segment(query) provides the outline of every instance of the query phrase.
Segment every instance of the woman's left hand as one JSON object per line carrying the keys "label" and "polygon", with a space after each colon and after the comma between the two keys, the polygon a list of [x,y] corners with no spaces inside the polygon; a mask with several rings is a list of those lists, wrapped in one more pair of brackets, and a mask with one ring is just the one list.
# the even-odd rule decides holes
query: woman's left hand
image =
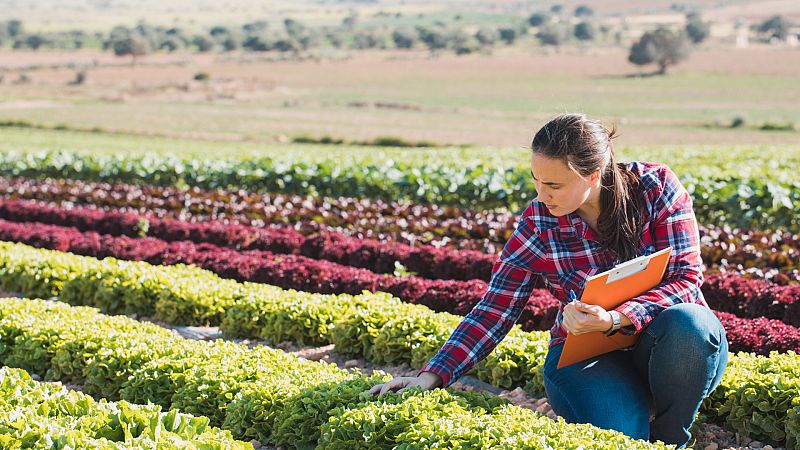
{"label": "woman's left hand", "polygon": [[580,302],[575,302],[565,305],[563,312],[563,325],[565,329],[575,335],[598,331],[605,332],[611,328],[612,323],[612,319],[608,311],[597,305],[591,305]]}

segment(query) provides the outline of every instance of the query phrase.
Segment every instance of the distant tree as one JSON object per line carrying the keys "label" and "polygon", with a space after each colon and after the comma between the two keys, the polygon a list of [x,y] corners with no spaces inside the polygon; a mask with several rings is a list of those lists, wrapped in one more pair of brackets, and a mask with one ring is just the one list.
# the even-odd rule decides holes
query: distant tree
{"label": "distant tree", "polygon": [[66,33],[68,40],[71,40],[71,44],[72,48],[79,49],[84,48],[88,41],[89,37],[85,31],[79,30],[73,30]]}
{"label": "distant tree", "polygon": [[595,28],[593,24],[589,22],[581,22],[575,25],[574,31],[574,35],[578,40],[585,41],[590,41],[595,39],[597,33]]}
{"label": "distant tree", "polygon": [[164,50],[168,52],[173,52],[177,50],[181,49],[185,47],[185,42],[181,39],[175,36],[168,35],[160,42],[159,47],[158,45],[159,50]]}
{"label": "distant tree", "polygon": [[632,45],[628,59],[633,64],[640,65],[657,64],[659,68],[658,73],[665,74],[669,66],[677,64],[688,57],[689,53],[689,45],[688,40],[683,33],[677,33],[665,28],[658,28],[658,29],[644,33],[640,39]]}
{"label": "distant tree", "polygon": [[528,25],[536,27],[541,26],[550,21],[550,16],[544,13],[539,12],[531,14],[528,19]]}
{"label": "distant tree", "polygon": [[507,27],[502,27],[498,30],[499,32],[499,37],[505,44],[510,45],[514,44],[517,38],[518,33],[515,28]]}
{"label": "distant tree", "polygon": [[214,37],[218,37],[230,34],[230,30],[226,27],[222,26],[215,26],[210,29],[209,34],[210,35]]}
{"label": "distant tree", "polygon": [[300,22],[296,20],[287,17],[284,21],[284,27],[288,35],[292,37],[297,37],[302,35],[306,33],[306,27]]}
{"label": "distant tree", "polygon": [[189,39],[185,33],[181,29],[176,27],[172,27],[164,31],[163,34],[174,37],[180,39],[183,43],[185,45],[189,43]]}
{"label": "distant tree", "polygon": [[130,31],[131,35],[136,35],[147,41],[150,51],[158,46],[160,34],[164,31],[143,21],[139,21],[135,27]]}
{"label": "distant tree", "polygon": [[586,5],[580,5],[575,9],[574,13],[574,17],[588,17],[594,15],[594,10],[590,7]]}
{"label": "distant tree", "polygon": [[292,52],[297,53],[302,50],[302,45],[297,41],[291,38],[286,37],[275,40],[271,48],[272,49],[282,52]]}
{"label": "distant tree", "polygon": [[707,22],[703,22],[701,17],[697,14],[687,14],[687,22],[685,28],[687,35],[694,44],[698,44],[705,40],[710,35],[710,24]]}
{"label": "distant tree", "polygon": [[130,32],[126,27],[122,26],[116,26],[111,29],[108,36],[103,38],[102,47],[105,50],[112,49],[114,42],[121,40],[130,36]]}
{"label": "distant tree", "polygon": [[23,23],[19,20],[13,19],[6,22],[6,30],[9,37],[14,38],[21,36],[24,32],[24,28]]}
{"label": "distant tree", "polygon": [[449,37],[452,47],[456,54],[461,55],[473,53],[480,49],[480,45],[478,41],[463,30],[459,29],[451,33]]}
{"label": "distant tree", "polygon": [[405,49],[409,49],[413,47],[417,39],[417,34],[413,30],[407,29],[396,29],[392,34],[392,40],[396,48]]}
{"label": "distant tree", "polygon": [[241,27],[243,32],[249,35],[259,34],[267,31],[268,27],[268,23],[262,20],[245,24]]}
{"label": "distant tree", "polygon": [[24,47],[34,50],[38,50],[50,41],[42,34],[38,33],[33,33],[25,35],[24,40]]}
{"label": "distant tree", "polygon": [[319,45],[320,37],[319,33],[314,30],[308,30],[306,33],[296,38],[301,45],[302,49],[306,50],[310,48],[315,47]]}
{"label": "distant tree", "polygon": [[362,49],[385,48],[385,37],[374,30],[365,30],[355,34],[353,37],[353,48],[358,49]]}
{"label": "distant tree", "polygon": [[337,30],[333,30],[326,32],[325,37],[334,48],[341,48],[344,43],[344,38],[341,32]]}
{"label": "distant tree", "polygon": [[759,32],[778,39],[785,40],[789,34],[789,30],[792,26],[792,23],[782,15],[774,15],[757,26],[757,31]]}
{"label": "distant tree", "polygon": [[476,32],[475,37],[479,43],[483,46],[493,46],[499,38],[498,30],[486,27],[482,27]]}
{"label": "distant tree", "polygon": [[268,51],[272,49],[272,42],[266,34],[260,34],[258,35],[250,35],[245,38],[242,43],[243,48],[251,51],[262,52]]}
{"label": "distant tree", "polygon": [[215,43],[212,39],[207,36],[203,35],[197,35],[192,38],[192,44],[197,47],[198,52],[207,52],[211,51],[214,47]]}
{"label": "distant tree", "polygon": [[563,10],[563,5],[559,4],[555,4],[551,6],[550,11],[554,14],[560,14]]}
{"label": "distant tree", "polygon": [[132,56],[132,63],[135,64],[137,57],[150,53],[152,50],[147,40],[140,36],[132,36],[130,37],[126,37],[112,42],[112,48],[116,56],[124,56],[128,55]]}
{"label": "distant tree", "polygon": [[417,26],[417,30],[420,40],[427,46],[430,51],[434,51],[446,48],[448,43],[448,39],[444,32],[437,29],[433,29],[421,26]]}
{"label": "distant tree", "polygon": [[299,50],[305,50],[313,46],[314,43],[318,41],[318,37],[317,34],[308,29],[305,25],[298,21],[287,17],[284,21],[284,27],[290,41],[293,41],[292,47],[299,47]]}
{"label": "distant tree", "polygon": [[221,44],[223,49],[225,52],[238,50],[241,46],[241,42],[238,38],[231,34],[228,34],[222,39]]}
{"label": "distant tree", "polygon": [[544,27],[537,32],[536,35],[542,45],[553,46],[560,46],[564,42],[566,38],[565,34],[561,28],[557,26],[553,25],[548,26]]}

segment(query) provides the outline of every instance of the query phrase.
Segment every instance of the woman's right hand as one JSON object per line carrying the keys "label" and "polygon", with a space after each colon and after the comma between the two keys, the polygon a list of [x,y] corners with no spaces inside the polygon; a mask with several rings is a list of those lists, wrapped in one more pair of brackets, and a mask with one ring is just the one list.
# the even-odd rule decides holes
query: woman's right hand
{"label": "woman's right hand", "polygon": [[420,387],[424,390],[430,390],[442,385],[442,380],[440,376],[434,373],[426,371],[415,377],[397,377],[385,383],[373,386],[368,392],[372,395],[382,396],[388,392],[402,393],[406,389],[414,387]]}

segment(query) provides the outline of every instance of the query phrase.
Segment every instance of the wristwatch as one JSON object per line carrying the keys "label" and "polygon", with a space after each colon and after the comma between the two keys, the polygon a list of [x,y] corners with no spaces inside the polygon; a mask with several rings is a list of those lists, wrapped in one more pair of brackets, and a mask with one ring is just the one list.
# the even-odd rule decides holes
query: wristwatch
{"label": "wristwatch", "polygon": [[613,310],[608,312],[612,319],[612,325],[611,329],[604,333],[605,336],[610,336],[614,334],[619,329],[621,324],[621,319],[620,314],[617,310]]}

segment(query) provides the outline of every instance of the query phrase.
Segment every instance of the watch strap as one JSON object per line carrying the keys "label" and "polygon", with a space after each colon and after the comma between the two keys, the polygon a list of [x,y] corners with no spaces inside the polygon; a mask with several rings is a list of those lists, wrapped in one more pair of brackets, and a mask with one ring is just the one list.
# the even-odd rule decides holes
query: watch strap
{"label": "watch strap", "polygon": [[618,331],[621,326],[621,320],[620,313],[614,310],[609,312],[612,319],[612,326],[610,330],[604,333],[605,336],[610,336],[614,334]]}

